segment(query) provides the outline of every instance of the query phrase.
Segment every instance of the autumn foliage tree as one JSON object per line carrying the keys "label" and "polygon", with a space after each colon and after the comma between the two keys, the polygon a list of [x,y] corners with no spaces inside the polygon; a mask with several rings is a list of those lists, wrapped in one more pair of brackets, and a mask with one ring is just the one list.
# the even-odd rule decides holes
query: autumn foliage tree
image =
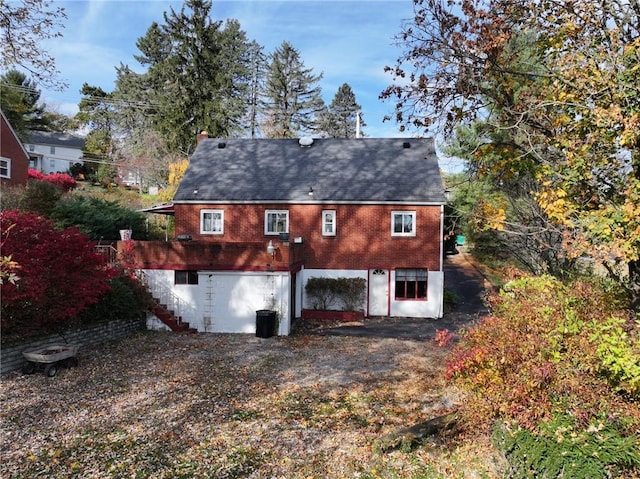
{"label": "autumn foliage tree", "polygon": [[11,257],[14,282],[3,282],[2,287],[1,321],[3,342],[8,338],[17,338],[61,330],[72,323],[80,312],[90,305],[96,303],[109,287],[109,282],[117,273],[107,266],[103,257],[98,254],[89,240],[74,227],[57,231],[52,222],[33,213],[12,211],[1,212],[0,217],[2,256]]}
{"label": "autumn foliage tree", "polygon": [[497,424],[496,435],[514,468],[507,477],[568,477],[584,479],[607,477],[637,477],[620,474],[621,470],[640,470],[637,430],[640,425],[640,330],[634,326],[635,315],[630,312],[624,297],[616,294],[606,281],[579,280],[566,285],[548,275],[535,278],[524,278],[508,283],[501,292],[491,296],[492,315],[482,319],[476,327],[463,333],[461,341],[455,345],[448,361],[447,377],[467,393],[459,409],[461,419],[476,430]]}
{"label": "autumn foliage tree", "polygon": [[397,81],[381,94],[396,103],[396,118],[403,126],[424,129],[440,127],[450,138],[456,127],[479,121],[484,123],[486,134],[473,150],[468,151],[475,173],[521,184],[523,178],[532,182],[526,192],[552,225],[562,229],[561,242],[570,258],[588,254],[609,267],[612,261],[628,265],[629,292],[640,300],[640,78],[640,4],[621,0],[605,2],[582,0],[567,2],[496,0],[414,0],[415,14],[413,21],[407,23],[398,39],[407,48],[395,66],[387,68]]}

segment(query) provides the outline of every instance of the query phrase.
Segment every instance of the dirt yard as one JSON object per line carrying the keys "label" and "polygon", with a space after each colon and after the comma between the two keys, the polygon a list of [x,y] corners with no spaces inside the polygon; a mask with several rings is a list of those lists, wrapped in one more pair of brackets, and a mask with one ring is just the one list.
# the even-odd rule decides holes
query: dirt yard
{"label": "dirt yard", "polygon": [[381,453],[375,449],[376,440],[387,433],[453,410],[459,397],[445,385],[441,375],[446,350],[434,347],[434,343],[381,338],[323,336],[308,334],[265,339],[242,335],[148,333],[89,352],[79,353],[80,367],[60,371],[56,377],[12,373],[2,379],[0,390],[0,478],[45,478],[275,478],[496,477],[487,442],[456,437],[432,439],[416,450]]}

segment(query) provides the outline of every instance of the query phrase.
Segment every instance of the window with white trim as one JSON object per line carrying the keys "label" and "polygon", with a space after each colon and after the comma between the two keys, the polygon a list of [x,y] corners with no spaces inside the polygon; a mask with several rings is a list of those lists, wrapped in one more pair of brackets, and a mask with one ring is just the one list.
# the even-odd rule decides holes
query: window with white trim
{"label": "window with white trim", "polygon": [[50,154],[54,154],[56,153],[56,149],[55,146],[50,146]]}
{"label": "window with white trim", "polygon": [[11,160],[7,158],[2,157],[1,159],[0,157],[0,177],[5,178],[11,178]]}
{"label": "window with white trim", "polygon": [[395,299],[400,300],[423,300],[427,299],[427,281],[428,271],[425,269],[397,269],[395,272]]}
{"label": "window with white trim", "polygon": [[277,235],[280,233],[289,233],[289,214],[288,210],[266,210],[265,215],[265,235]]}
{"label": "window with white trim", "polygon": [[200,210],[200,233],[205,234],[222,235],[224,232],[224,210],[213,209]]}
{"label": "window with white trim", "polygon": [[416,231],[415,226],[416,212],[414,211],[392,211],[391,216],[391,232],[392,236],[416,236]]}
{"label": "window with white trim", "polygon": [[336,210],[322,210],[322,236],[336,236]]}

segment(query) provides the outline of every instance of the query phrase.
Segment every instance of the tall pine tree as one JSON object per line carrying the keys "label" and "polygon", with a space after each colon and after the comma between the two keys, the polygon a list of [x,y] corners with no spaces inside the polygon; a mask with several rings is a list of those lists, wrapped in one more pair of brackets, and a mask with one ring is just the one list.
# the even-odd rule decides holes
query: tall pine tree
{"label": "tall pine tree", "polygon": [[344,83],[338,90],[334,98],[323,116],[322,127],[323,132],[329,137],[334,138],[355,138],[359,132],[357,128],[366,126],[360,114],[360,122],[358,122],[358,116],[362,107],[356,102],[355,94],[348,84]]}
{"label": "tall pine tree", "polygon": [[45,106],[39,103],[41,92],[36,87],[35,81],[31,80],[23,73],[15,69],[11,69],[0,77],[0,105],[5,115],[18,135],[23,141],[27,141],[29,137],[29,130],[47,130],[48,124],[45,114]]}
{"label": "tall pine tree", "polygon": [[320,117],[325,107],[321,94],[319,82],[322,78],[322,74],[314,75],[311,69],[305,68],[298,51],[292,45],[285,41],[271,55],[266,84],[265,103],[267,119],[265,131],[266,137],[277,138],[292,138],[302,135],[312,133],[320,129]]}
{"label": "tall pine tree", "polygon": [[178,13],[172,9],[164,15],[164,24],[153,23],[145,35],[136,42],[141,55],[136,56],[137,61],[148,68],[146,73],[139,75],[126,68],[119,69],[118,84],[122,90],[117,93],[124,97],[136,96],[138,101],[132,102],[130,97],[122,107],[145,108],[152,113],[152,124],[163,136],[171,149],[189,152],[193,147],[196,133],[204,129],[214,136],[230,136],[242,129],[248,103],[247,91],[250,72],[249,68],[248,41],[237,20],[228,20],[223,27],[222,22],[210,21],[211,0],[187,0]]}

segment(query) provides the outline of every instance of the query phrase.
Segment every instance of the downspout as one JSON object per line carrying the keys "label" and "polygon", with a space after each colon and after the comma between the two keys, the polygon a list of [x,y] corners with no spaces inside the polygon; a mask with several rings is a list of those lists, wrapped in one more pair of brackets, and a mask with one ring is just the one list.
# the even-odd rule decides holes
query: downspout
{"label": "downspout", "polygon": [[438,317],[441,318],[444,316],[444,282],[445,278],[444,267],[444,225],[445,209],[444,204],[441,205],[440,224],[440,270],[442,274],[442,294],[440,298],[439,311]]}
{"label": "downspout", "polygon": [[443,272],[443,268],[444,248],[444,218],[445,214],[444,205],[441,205],[440,222],[440,271]]}

